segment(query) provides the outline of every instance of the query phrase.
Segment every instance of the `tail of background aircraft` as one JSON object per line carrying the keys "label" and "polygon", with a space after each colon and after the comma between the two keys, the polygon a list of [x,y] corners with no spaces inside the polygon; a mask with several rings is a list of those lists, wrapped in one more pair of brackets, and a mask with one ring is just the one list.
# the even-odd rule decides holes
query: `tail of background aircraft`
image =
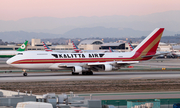
{"label": "tail of background aircraft", "polygon": [[112,48],[110,46],[109,48],[109,52],[114,52]]}
{"label": "tail of background aircraft", "polygon": [[128,43],[130,48],[130,52],[131,51],[135,48],[130,44],[132,43]]}
{"label": "tail of background aircraft", "polygon": [[43,44],[45,51],[52,51],[46,44],[44,41]]}
{"label": "tail of background aircraft", "polygon": [[72,42],[74,51],[77,53],[81,53],[82,51],[75,45],[73,41]]}
{"label": "tail of background aircraft", "polygon": [[23,51],[27,50],[27,47],[28,41],[26,41],[16,50],[19,51]]}
{"label": "tail of background aircraft", "polygon": [[132,51],[137,53],[134,55],[138,58],[142,58],[153,57],[156,53],[157,48],[159,44],[161,38],[164,30],[164,28],[157,28],[152,32],[138,45],[138,46]]}

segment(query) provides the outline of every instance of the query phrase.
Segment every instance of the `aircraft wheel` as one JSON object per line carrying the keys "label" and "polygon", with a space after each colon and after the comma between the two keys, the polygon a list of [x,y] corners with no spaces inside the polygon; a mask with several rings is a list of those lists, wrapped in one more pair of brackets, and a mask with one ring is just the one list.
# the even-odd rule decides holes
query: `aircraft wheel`
{"label": "aircraft wheel", "polygon": [[86,75],[86,72],[82,72],[82,75]]}
{"label": "aircraft wheel", "polygon": [[72,75],[79,75],[79,73],[72,72]]}
{"label": "aircraft wheel", "polygon": [[93,72],[91,70],[90,75],[93,75]]}
{"label": "aircraft wheel", "polygon": [[88,75],[93,75],[93,73],[94,72],[90,71],[89,70]]}
{"label": "aircraft wheel", "polygon": [[27,76],[27,75],[26,71],[24,74],[23,72],[23,76]]}
{"label": "aircraft wheel", "polygon": [[82,75],[93,75],[93,72],[91,71],[87,71],[89,72],[82,72]]}
{"label": "aircraft wheel", "polygon": [[89,72],[82,72],[82,75],[89,75]]}

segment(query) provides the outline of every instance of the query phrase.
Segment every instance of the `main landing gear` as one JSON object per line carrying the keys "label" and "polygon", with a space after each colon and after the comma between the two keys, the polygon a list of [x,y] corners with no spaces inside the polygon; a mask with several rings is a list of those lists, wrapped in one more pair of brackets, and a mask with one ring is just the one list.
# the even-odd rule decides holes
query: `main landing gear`
{"label": "main landing gear", "polygon": [[79,75],[79,73],[72,72],[72,75]]}
{"label": "main landing gear", "polygon": [[27,76],[26,70],[24,68],[23,71],[23,76]]}
{"label": "main landing gear", "polygon": [[[81,75],[93,75],[93,72],[91,71],[85,71],[81,73],[83,74]],[[79,75],[79,73],[72,72],[72,75]]]}
{"label": "main landing gear", "polygon": [[82,75],[93,75],[93,72],[91,71],[85,71],[87,72],[82,72]]}

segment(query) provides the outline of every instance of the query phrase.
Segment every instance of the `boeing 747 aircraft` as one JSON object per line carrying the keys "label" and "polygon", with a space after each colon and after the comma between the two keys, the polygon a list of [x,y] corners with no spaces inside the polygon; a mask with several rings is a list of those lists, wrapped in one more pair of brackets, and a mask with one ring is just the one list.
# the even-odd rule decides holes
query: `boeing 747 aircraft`
{"label": "boeing 747 aircraft", "polygon": [[97,53],[93,52],[89,53],[59,53],[55,52],[37,51],[27,51],[18,53],[17,55],[7,60],[7,64],[19,68],[24,69],[24,71],[23,75],[27,77],[26,69],[42,69],[46,70],[48,69],[50,70],[71,69],[73,75],[76,74],[82,73],[84,75],[92,75],[94,70],[95,71],[108,71],[117,70],[124,66],[129,65],[134,63],[138,63],[143,60],[148,60],[155,56],[157,48],[164,30],[164,28],[157,28],[151,33],[135,48],[130,52],[124,52],[104,53]]}

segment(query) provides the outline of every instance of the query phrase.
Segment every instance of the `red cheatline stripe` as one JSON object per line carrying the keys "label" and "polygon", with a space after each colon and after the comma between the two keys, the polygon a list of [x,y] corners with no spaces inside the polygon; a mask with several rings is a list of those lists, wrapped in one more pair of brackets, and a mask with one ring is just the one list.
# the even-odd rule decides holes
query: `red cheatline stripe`
{"label": "red cheatline stripe", "polygon": [[68,59],[31,59],[21,60],[11,63],[14,64],[29,64],[44,63],[85,63],[90,62],[88,63],[95,62],[102,62],[115,61],[113,60],[120,61],[125,59],[118,58],[112,59],[114,58],[108,58],[104,59],[100,58],[102,59],[98,58],[80,58],[76,59],[70,58]]}

